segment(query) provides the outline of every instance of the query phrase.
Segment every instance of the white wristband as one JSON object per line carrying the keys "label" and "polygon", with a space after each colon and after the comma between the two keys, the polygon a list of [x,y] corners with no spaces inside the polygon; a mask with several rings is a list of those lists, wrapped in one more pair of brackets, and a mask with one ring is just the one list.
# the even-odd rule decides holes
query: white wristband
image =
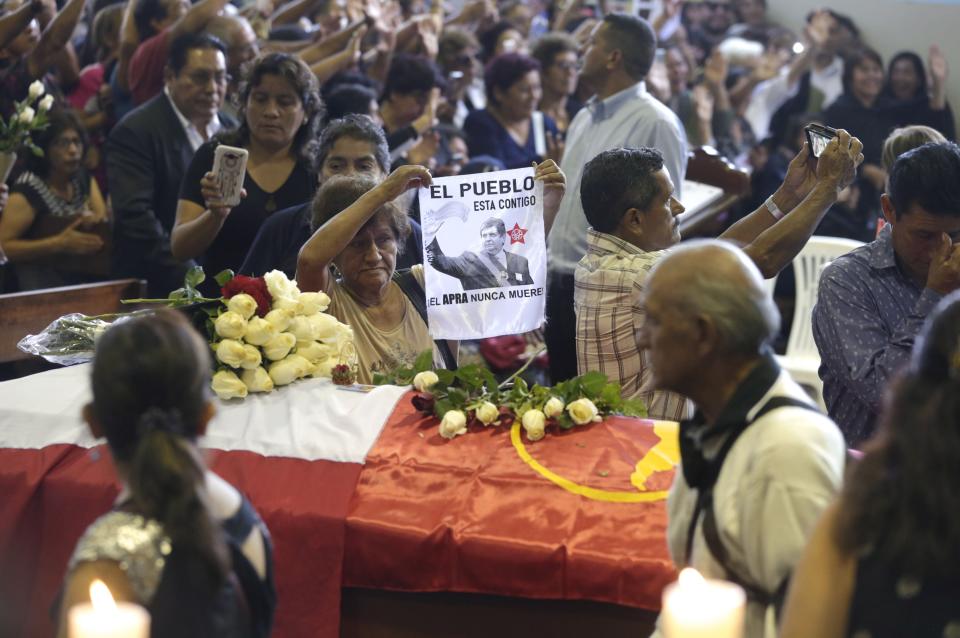
{"label": "white wristband", "polygon": [[771,195],[763,204],[774,218],[776,220],[782,219],[786,214],[777,206],[773,200]]}

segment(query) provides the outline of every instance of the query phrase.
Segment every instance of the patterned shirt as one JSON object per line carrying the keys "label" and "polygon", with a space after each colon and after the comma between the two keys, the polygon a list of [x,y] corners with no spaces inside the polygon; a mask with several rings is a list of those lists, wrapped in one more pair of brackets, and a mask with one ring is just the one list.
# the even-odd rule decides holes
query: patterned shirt
{"label": "patterned shirt", "polygon": [[681,395],[652,389],[652,375],[647,352],[638,347],[637,336],[645,321],[645,311],[641,303],[645,280],[655,263],[664,255],[663,251],[645,252],[618,237],[588,229],[587,234],[587,253],[580,261],[575,272],[574,305],[577,317],[576,343],[579,375],[591,371],[599,371],[621,384],[623,398],[639,398],[646,403],[649,417],[677,421],[692,416],[692,404]]}
{"label": "patterned shirt", "polygon": [[678,118],[669,108],[648,93],[643,82],[639,83],[602,100],[592,99],[575,117],[568,128],[566,147],[561,166],[567,178],[567,193],[574,195],[563,198],[549,236],[548,255],[550,271],[566,275],[573,273],[587,249],[586,241],[588,225],[579,194],[584,165],[603,151],[619,148],[654,147],[663,154],[664,165],[673,182],[677,198],[681,199],[681,189],[687,163],[687,142],[683,127]]}
{"label": "patterned shirt", "polygon": [[898,268],[892,242],[891,228],[887,225],[876,240],[834,260],[824,271],[820,280],[817,303],[813,311],[813,333],[821,357],[820,376],[823,380],[824,397],[830,416],[842,430],[850,445],[856,445],[872,435],[883,394],[890,380],[909,359],[915,338],[928,314],[940,300],[941,295],[930,289],[922,289]]}

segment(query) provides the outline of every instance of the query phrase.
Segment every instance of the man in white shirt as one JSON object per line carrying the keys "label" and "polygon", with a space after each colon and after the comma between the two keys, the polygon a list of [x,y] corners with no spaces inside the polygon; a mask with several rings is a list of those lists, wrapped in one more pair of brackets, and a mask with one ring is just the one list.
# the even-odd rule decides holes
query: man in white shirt
{"label": "man in white shirt", "polygon": [[[583,57],[580,78],[594,89],[596,94],[572,121],[567,132],[566,148],[561,167],[567,178],[568,192],[579,193],[583,167],[588,161],[605,150],[623,147],[652,147],[660,151],[667,171],[679,194],[686,167],[687,144],[682,124],[671,110],[648,93],[643,80],[652,65],[656,48],[656,38],[649,24],[641,18],[610,13],[593,31]],[[551,228],[548,238],[548,265],[549,271],[546,336],[552,381],[556,383],[577,374],[575,342],[576,320],[573,309],[574,274],[577,264],[586,252],[588,223],[579,197],[564,197],[555,220],[545,218],[545,228]]]}
{"label": "man in white shirt", "polygon": [[745,634],[748,638],[775,637],[774,611],[816,521],[841,487],[846,454],[843,437],[836,425],[814,407],[802,389],[778,366],[768,346],[779,326],[780,316],[758,272],[744,252],[717,240],[691,243],[677,248],[653,267],[644,297],[647,316],[640,336],[641,346],[649,351],[655,387],[689,396],[698,408],[694,418],[680,425],[681,460],[669,495],[667,541],[677,567],[693,566],[707,577],[737,581],[748,593]]}
{"label": "man in white shirt", "polygon": [[215,134],[225,124],[218,112],[223,102],[228,80],[224,45],[212,36],[190,34],[176,38],[171,44],[164,92],[130,112],[110,133],[106,150],[108,179],[115,219],[113,261],[115,276],[147,278],[149,296],[164,296],[181,286],[188,264],[176,261],[171,254],[169,234],[173,226],[182,178],[197,148]]}

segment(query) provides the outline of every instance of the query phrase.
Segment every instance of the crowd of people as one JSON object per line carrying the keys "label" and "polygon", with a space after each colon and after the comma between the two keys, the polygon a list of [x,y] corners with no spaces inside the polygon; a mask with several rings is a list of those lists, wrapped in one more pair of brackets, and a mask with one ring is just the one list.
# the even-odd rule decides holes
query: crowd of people
{"label": "crowd of people", "polygon": [[[386,0],[197,1],[171,0],[4,0],[0,17],[0,117],[11,118],[39,81],[50,100],[47,126],[32,135],[40,154],[23,153],[0,192],[2,291],[32,290],[120,276],[146,279],[150,297],[166,297],[192,265],[258,276],[276,268],[295,278],[302,291],[325,291],[337,318],[353,327],[362,383],[432,348],[436,367],[457,367],[459,343],[431,338],[424,302],[424,260],[440,272],[458,272],[466,290],[500,285],[484,264],[501,260],[504,274],[530,284],[527,264],[503,248],[507,230],[493,218],[480,230],[485,254],[444,255],[436,241],[424,250],[414,190],[438,177],[532,166],[541,184],[548,257],[545,338],[553,382],[598,370],[619,383],[624,397],[644,399],[651,417],[680,421],[681,463],[671,492],[666,540],[676,564],[742,584],[748,595],[747,635],[803,635],[946,635],[960,626],[953,604],[960,585],[947,566],[956,564],[960,535],[949,486],[957,463],[957,318],[960,279],[960,166],[944,56],[935,44],[926,59],[906,50],[885,64],[853,19],[829,9],[812,9],[804,24],[781,26],[768,17],[765,0],[666,0],[649,20],[581,2],[471,0],[450,4]],[[209,350],[177,315],[160,313],[113,328],[100,340],[92,375],[93,401],[83,414],[95,436],[106,436],[124,490],[114,509],[95,523],[76,547],[61,597],[61,610],[78,601],[93,577],[152,609],[155,635],[268,635],[275,600],[269,533],[241,494],[203,467],[195,445],[215,411],[206,388]],[[825,269],[812,319],[828,414],[822,414],[771,355],[781,316],[762,280],[783,271],[815,233],[869,241]],[[688,152],[709,145],[749,173],[751,187],[718,240],[679,243]],[[240,203],[228,205],[213,163],[221,144],[247,153]],[[803,130],[812,122],[837,129],[816,157]],[[149,557],[149,570],[131,569],[126,551]],[[135,528],[136,548],[117,543],[117,536]],[[851,470],[847,447],[867,451]],[[171,612],[186,597],[197,613]]]}

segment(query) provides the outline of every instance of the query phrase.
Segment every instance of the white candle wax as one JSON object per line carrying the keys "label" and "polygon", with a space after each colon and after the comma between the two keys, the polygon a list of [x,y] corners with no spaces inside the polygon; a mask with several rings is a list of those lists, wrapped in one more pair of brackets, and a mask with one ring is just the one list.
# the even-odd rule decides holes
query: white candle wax
{"label": "white candle wax", "polygon": [[136,604],[125,602],[116,603],[106,585],[101,580],[94,580],[90,587],[91,603],[83,603],[75,605],[68,612],[68,638],[149,638],[150,628],[150,616],[144,608]]}
{"label": "white candle wax", "polygon": [[733,583],[716,580],[706,580],[695,570],[689,568],[682,571],[678,580],[666,588],[663,595],[662,624],[666,638],[743,638],[745,594],[742,588]]}

